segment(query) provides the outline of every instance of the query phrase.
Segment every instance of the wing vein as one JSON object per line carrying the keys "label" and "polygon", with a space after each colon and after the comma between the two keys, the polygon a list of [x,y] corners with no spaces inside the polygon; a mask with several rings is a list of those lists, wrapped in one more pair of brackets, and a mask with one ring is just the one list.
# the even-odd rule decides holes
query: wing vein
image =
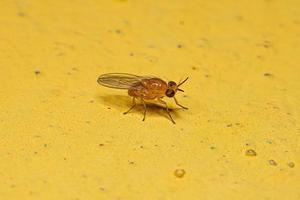
{"label": "wing vein", "polygon": [[97,81],[100,85],[111,88],[120,89],[127,89],[137,84],[142,80],[144,79],[151,78],[147,76],[139,76],[131,74],[125,73],[110,73],[106,74],[100,75]]}

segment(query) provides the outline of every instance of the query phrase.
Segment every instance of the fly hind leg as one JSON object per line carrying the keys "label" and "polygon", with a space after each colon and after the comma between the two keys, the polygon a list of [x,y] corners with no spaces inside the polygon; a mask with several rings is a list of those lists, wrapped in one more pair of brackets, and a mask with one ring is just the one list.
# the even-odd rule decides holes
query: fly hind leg
{"label": "fly hind leg", "polygon": [[144,100],[144,99],[141,98],[141,100],[143,104],[144,108],[144,112],[143,121],[145,121],[146,114],[147,110],[146,104]]}
{"label": "fly hind leg", "polygon": [[122,114],[126,114],[130,112],[136,105],[135,97],[133,97],[132,106],[125,112]]}

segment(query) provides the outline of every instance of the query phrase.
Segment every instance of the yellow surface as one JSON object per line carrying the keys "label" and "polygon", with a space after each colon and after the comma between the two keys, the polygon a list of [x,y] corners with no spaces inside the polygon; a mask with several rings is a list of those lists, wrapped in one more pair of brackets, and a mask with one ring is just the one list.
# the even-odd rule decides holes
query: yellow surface
{"label": "yellow surface", "polygon": [[[285,199],[292,200],[300,199],[300,77],[300,4],[298,0],[266,0],[244,1],[228,0],[218,1],[174,0],[162,1],[114,0],[110,1],[84,0],[1,0],[0,5],[0,154],[0,200],[33,199],[42,200],[55,199],[78,200],[101,199],[158,199],[261,199],[268,200]],[[191,109],[187,111],[175,108],[172,113],[177,124],[173,126],[162,108],[151,106],[145,122],[142,122],[142,106],[127,115],[122,114],[132,103],[126,91],[103,88],[96,83],[98,75],[110,72],[126,72],[142,75],[155,75],[176,81],[189,75],[189,80],[182,88],[187,92],[176,95],[179,101]],[[173,101],[167,100],[171,107],[176,107]]]}

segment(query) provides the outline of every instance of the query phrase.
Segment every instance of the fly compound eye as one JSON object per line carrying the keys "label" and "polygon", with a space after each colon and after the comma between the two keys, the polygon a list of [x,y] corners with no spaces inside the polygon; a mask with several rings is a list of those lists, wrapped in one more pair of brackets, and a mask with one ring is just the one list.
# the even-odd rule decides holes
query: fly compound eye
{"label": "fly compound eye", "polygon": [[169,81],[168,84],[169,87],[173,87],[177,85],[174,81]]}
{"label": "fly compound eye", "polygon": [[170,89],[168,89],[165,94],[166,94],[167,97],[173,97],[175,95],[175,91]]}

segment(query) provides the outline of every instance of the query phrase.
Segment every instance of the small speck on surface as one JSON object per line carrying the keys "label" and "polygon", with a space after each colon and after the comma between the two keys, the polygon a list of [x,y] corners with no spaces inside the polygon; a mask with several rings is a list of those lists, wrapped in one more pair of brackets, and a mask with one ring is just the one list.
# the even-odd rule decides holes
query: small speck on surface
{"label": "small speck on surface", "polygon": [[183,178],[184,177],[186,172],[185,171],[184,169],[177,169],[174,171],[174,175],[178,178]]}
{"label": "small speck on surface", "polygon": [[288,162],[287,164],[290,168],[294,168],[295,166],[294,162]]}
{"label": "small speck on surface", "polygon": [[178,44],[177,47],[178,48],[182,48],[184,46],[182,44]]}
{"label": "small speck on surface", "polygon": [[248,156],[252,157],[257,156],[257,155],[256,151],[252,149],[248,149],[247,151],[246,149],[245,155]]}
{"label": "small speck on surface", "polygon": [[105,145],[102,143],[100,143],[99,146],[101,146],[101,147]]}
{"label": "small speck on surface", "polygon": [[40,75],[41,74],[40,70],[35,70],[35,72],[33,72],[37,75]]}
{"label": "small speck on surface", "polygon": [[269,164],[273,166],[277,166],[277,162],[276,161],[271,159],[271,160],[268,161]]}
{"label": "small speck on surface", "polygon": [[127,162],[131,165],[136,164],[132,161],[129,161]]}
{"label": "small speck on surface", "polygon": [[64,56],[66,54],[62,52],[61,52],[56,55],[58,56]]}
{"label": "small speck on surface", "polygon": [[196,66],[192,66],[192,70],[197,70],[197,67]]}
{"label": "small speck on surface", "polygon": [[272,43],[271,45],[271,42],[266,40],[265,42],[264,40],[263,46],[264,48],[268,48],[271,47]]}
{"label": "small speck on surface", "polygon": [[236,18],[237,21],[243,21],[244,20],[243,16],[239,15],[237,15]]}
{"label": "small speck on surface", "polygon": [[273,74],[269,73],[264,73],[264,76],[269,77],[273,77]]}
{"label": "small speck on surface", "polygon": [[84,179],[88,178],[86,174],[84,174],[83,173],[82,178],[86,178]]}
{"label": "small speck on surface", "polygon": [[272,140],[267,140],[265,141],[269,144],[272,144],[273,143]]}
{"label": "small speck on surface", "polygon": [[264,58],[262,55],[258,55],[256,56],[258,60],[259,58],[260,60]]}
{"label": "small speck on surface", "polygon": [[16,14],[20,17],[25,17],[27,15],[23,12],[19,12]]}

